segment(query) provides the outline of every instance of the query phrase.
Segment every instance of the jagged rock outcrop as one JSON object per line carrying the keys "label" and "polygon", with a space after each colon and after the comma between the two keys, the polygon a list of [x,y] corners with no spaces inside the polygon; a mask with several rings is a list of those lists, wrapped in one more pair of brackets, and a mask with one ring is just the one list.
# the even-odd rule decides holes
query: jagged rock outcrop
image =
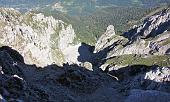
{"label": "jagged rock outcrop", "polygon": [[122,40],[124,40],[126,39],[118,35],[116,35],[115,30],[113,25],[109,25],[107,28],[106,32],[99,38],[95,46],[94,54],[95,53],[99,52],[109,47],[114,43],[116,42],[120,42],[120,44]]}
{"label": "jagged rock outcrop", "polygon": [[[138,67],[137,66],[135,67],[130,67],[132,68],[131,71],[130,71],[126,73],[130,73],[130,76],[137,75],[131,79],[131,78],[127,76],[128,77],[124,79],[127,81],[127,80],[132,82],[131,83],[130,88],[133,89],[140,89],[151,90],[155,90],[164,92],[168,92],[169,94],[170,86],[170,82],[169,84],[170,80],[170,68],[168,67],[160,67],[156,66],[148,67],[143,66],[142,68],[142,66]],[[126,86],[129,87],[129,85]],[[135,68],[137,69],[134,69]],[[147,69],[148,68],[150,69]]]}
{"label": "jagged rock outcrop", "polygon": [[110,45],[109,44],[109,43],[112,38],[115,34],[114,26],[113,25],[109,25],[111,26],[108,26],[106,31],[98,40],[95,46],[95,49],[94,53],[98,52],[98,51],[102,50]]}
{"label": "jagged rock outcrop", "polygon": [[[45,66],[52,63],[56,63],[60,65],[61,65],[65,62],[69,62],[71,60],[67,60],[72,54],[70,56],[70,50],[68,54],[68,48],[71,46],[74,46],[74,42],[73,42],[76,37],[74,30],[71,25],[67,24],[60,20],[57,20],[50,16],[51,17],[46,17],[42,14],[37,14],[30,12],[23,14],[11,8],[12,9],[6,8],[1,8],[0,11],[0,32],[1,30],[0,43],[2,45],[7,45],[12,47],[19,51],[24,57],[26,59],[25,62],[29,64],[33,64],[33,63],[41,66]],[[77,45],[76,48],[72,47],[74,48],[72,49],[77,49],[74,53],[78,52],[78,47],[81,45]],[[45,60],[43,59],[45,56]],[[76,57],[76,54],[75,56],[72,57]],[[77,61],[72,61],[74,62],[78,61],[76,60]]]}
{"label": "jagged rock outcrop", "polygon": [[154,37],[158,35],[163,33],[164,32],[169,30],[170,26],[169,27],[170,23],[170,12],[169,8],[167,9],[165,9],[160,12],[159,12],[144,20],[143,24],[134,28],[135,29],[131,29],[129,32],[125,33],[125,37],[126,35],[131,41],[132,39],[132,41],[137,39],[138,38],[145,38]]}
{"label": "jagged rock outcrop", "polygon": [[164,67],[162,68],[157,68],[154,70],[147,73],[146,74],[145,79],[152,80],[154,80],[156,82],[166,82],[170,81],[170,72],[169,68]]}
{"label": "jagged rock outcrop", "polygon": [[[92,93],[100,87],[101,85],[100,83],[106,82],[101,79],[100,79],[99,75],[96,74],[83,68],[76,65],[72,65],[64,64],[62,68],[56,65],[52,65],[42,68],[37,68],[36,66],[32,65],[28,65],[24,64],[24,62],[17,61],[19,55],[15,54],[15,57],[14,55],[10,55],[7,50],[4,49],[0,51],[0,59],[3,59],[0,64],[1,68],[0,73],[0,93],[1,97],[0,97],[2,101],[15,101],[19,102],[22,101],[26,102],[35,101],[37,102],[40,101],[46,102],[51,101],[56,101],[60,102],[65,101],[75,101],[77,102],[85,98],[81,98],[83,94],[88,94]],[[16,52],[9,47],[10,51],[14,51],[15,52],[10,52],[12,53]],[[77,98],[77,94],[82,94],[78,97]],[[18,73],[18,68],[20,69],[20,73]],[[5,52],[6,56],[2,56]],[[106,76],[102,76],[106,78],[108,77]],[[12,63],[17,63],[15,64]]]}
{"label": "jagged rock outcrop", "polygon": [[[130,55],[130,54],[139,55],[165,55],[169,54],[170,44],[169,45],[170,37],[170,30],[169,32],[170,26],[170,15],[169,8],[167,8],[157,13],[150,17],[146,18],[143,24],[138,26],[136,26],[121,36],[115,35],[113,27],[109,26],[107,31],[101,37],[98,41],[95,47],[95,52],[105,52],[105,57],[103,58],[107,59],[111,58],[115,56]],[[109,29],[112,28],[112,30]],[[127,37],[128,39],[128,40],[126,39]],[[110,50],[105,50],[108,49]]]}
{"label": "jagged rock outcrop", "polygon": [[124,46],[125,47],[120,48],[119,46],[115,47],[115,49],[111,50],[113,51],[109,53],[109,56],[114,56],[123,55],[130,54],[145,55],[164,55],[169,54],[168,51],[170,47],[169,42],[169,32],[165,32],[167,33],[163,33],[163,34],[158,36],[155,38],[148,39],[144,40],[145,39],[139,39],[132,43],[132,44]]}
{"label": "jagged rock outcrop", "polygon": [[[125,33],[124,36],[126,36],[129,40],[129,42],[127,46],[123,49],[116,52],[115,53],[121,52],[120,53],[120,55],[124,53],[125,54],[151,54],[162,55],[166,54],[166,53],[170,46],[168,42],[169,41],[169,37],[170,19],[170,12],[168,7],[167,9],[165,9],[160,12],[159,12],[152,16],[145,19],[143,24],[132,29]],[[135,48],[136,46],[136,50]],[[148,39],[150,40],[147,40]],[[165,43],[166,42],[168,43]]]}

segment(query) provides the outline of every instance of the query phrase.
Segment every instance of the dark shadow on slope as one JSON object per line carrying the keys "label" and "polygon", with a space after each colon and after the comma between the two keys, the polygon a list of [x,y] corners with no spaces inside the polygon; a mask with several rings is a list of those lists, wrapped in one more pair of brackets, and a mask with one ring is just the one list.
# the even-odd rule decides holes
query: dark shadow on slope
{"label": "dark shadow on slope", "polygon": [[121,44],[121,40],[119,40],[115,42],[111,45],[107,47],[102,50],[98,51],[100,52],[94,53],[94,60],[93,64],[98,67],[99,67],[105,63],[107,59],[108,52],[112,51],[117,45]]}
{"label": "dark shadow on slope", "polygon": [[[151,90],[156,90],[165,92],[170,93],[170,83],[165,81],[161,83],[162,82],[156,82],[152,80],[145,80],[145,74],[150,71],[154,71],[157,66],[147,66],[141,65],[129,66],[122,68],[118,70],[111,71],[108,73],[101,72],[100,74],[96,73],[93,71],[88,70],[75,64],[75,65],[64,64],[62,68],[54,64],[41,68],[42,67],[37,67],[34,65],[27,65],[24,63],[22,61],[15,65],[7,61],[13,61],[18,60],[18,56],[20,57],[22,56],[18,53],[12,57],[8,53],[7,51],[3,50],[0,51],[0,60],[2,56],[3,57],[3,61],[2,59],[0,65],[1,66],[2,66],[0,73],[0,94],[6,99],[12,98],[15,99],[21,98],[23,100],[27,102],[31,102],[35,101],[40,102],[49,102],[51,98],[60,102],[61,102],[68,97],[63,96],[68,94],[68,90],[78,95],[85,94],[90,94],[95,92],[101,86],[103,82],[107,81],[108,82],[114,82],[114,81],[119,83],[123,85],[123,87],[116,87],[119,89],[120,88],[120,93],[123,93],[132,89]],[[4,52],[10,57],[5,57],[1,55],[2,54],[4,54]],[[20,73],[18,73],[18,67],[23,75],[24,76],[20,76]],[[117,81],[112,76],[118,77],[119,80]],[[10,49],[11,53],[17,52],[18,51],[12,50]],[[8,95],[5,94],[6,90],[10,94]],[[21,77],[22,78],[20,78],[12,75],[17,75]],[[4,74],[1,73],[1,72],[5,70]],[[66,90],[66,94],[62,93],[65,92]],[[10,74],[7,73],[12,73]],[[60,95],[57,94],[62,94]]]}
{"label": "dark shadow on slope", "polygon": [[[123,36],[129,39],[129,43],[128,41],[127,45],[133,44],[132,43],[138,39],[146,39],[152,37],[156,37],[156,36],[161,34],[170,29],[170,20],[159,25],[153,29],[152,30],[149,34],[148,32],[148,35],[143,35],[145,31],[149,31],[150,28],[149,27],[153,25],[153,23],[152,25],[153,21],[150,21],[148,17],[147,19],[144,20],[143,24],[137,27],[133,28],[126,32],[121,36]],[[163,16],[167,14],[167,12],[168,14],[167,9],[166,9],[162,10],[163,11],[157,13],[158,14],[160,13],[161,16]],[[158,18],[159,17],[155,18],[158,19]]]}
{"label": "dark shadow on slope", "polygon": [[104,63],[105,63],[108,52],[109,52],[114,49],[115,46],[119,45],[121,41],[119,39],[118,41],[107,47],[102,50],[98,51],[100,52],[94,53],[93,54],[94,48],[94,47],[84,43],[81,44],[83,45],[79,47],[78,51],[80,55],[78,57],[78,61],[83,63],[86,62],[90,62],[93,66],[93,67],[95,71],[97,67],[98,68]]}
{"label": "dark shadow on slope", "polygon": [[92,61],[93,57],[94,46],[91,46],[85,43],[81,43],[81,45],[78,49],[79,54],[80,54],[77,59],[78,61],[84,63],[84,62],[88,62],[92,63],[93,59]]}
{"label": "dark shadow on slope", "polygon": [[4,51],[8,53],[16,62],[20,62],[24,63],[24,59],[22,55],[20,55],[20,53],[8,46],[2,46],[1,48],[0,46],[0,51]]}
{"label": "dark shadow on slope", "polygon": [[[155,78],[159,78],[161,75],[162,77],[161,73],[163,70],[162,68],[158,69],[156,69],[160,67],[156,65],[151,66],[141,65],[131,65],[133,66],[129,66],[121,68],[117,70],[115,70],[108,72],[110,74],[118,78],[119,79],[118,81],[124,85],[124,90],[138,89],[145,90],[154,90],[170,93],[170,81],[165,79],[164,78],[166,77],[168,80],[168,76],[167,78],[166,76],[160,80],[160,81],[164,81],[162,82],[157,82],[153,80],[157,80]],[[146,73],[147,73],[150,72],[150,74],[154,74],[150,77],[150,79],[146,79],[149,78],[149,75],[146,75]],[[154,78],[154,79],[151,80],[151,78]],[[168,68],[169,69],[170,71],[170,68]],[[166,71],[165,69],[164,71]]]}
{"label": "dark shadow on slope", "polygon": [[168,55],[170,54],[170,47],[165,53]]}
{"label": "dark shadow on slope", "polygon": [[138,29],[138,27],[132,29],[127,32],[126,32],[122,35],[130,40],[129,41],[126,45],[130,45],[131,44],[138,39],[147,39],[153,37],[155,37],[161,34],[170,29],[170,21],[164,23],[159,25],[157,28],[153,29],[152,30],[147,36],[142,35],[144,34],[144,31],[148,30],[149,26],[151,25],[151,21],[146,21],[146,24],[144,28],[139,31],[141,32],[138,32],[139,27]]}
{"label": "dark shadow on slope", "polygon": [[149,35],[144,38],[146,39],[152,37],[154,37],[165,32],[166,31],[170,28],[170,21],[169,21],[167,22],[166,22],[162,24],[161,24],[155,29],[153,29]]}
{"label": "dark shadow on slope", "polygon": [[16,74],[20,76],[23,76],[22,73],[21,67],[20,69],[17,65],[19,63],[24,63],[24,57],[23,59],[22,55],[18,54],[20,53],[10,47],[6,46],[4,46],[0,48],[0,64],[2,68],[0,68],[0,72],[2,69],[5,74],[14,75]]}

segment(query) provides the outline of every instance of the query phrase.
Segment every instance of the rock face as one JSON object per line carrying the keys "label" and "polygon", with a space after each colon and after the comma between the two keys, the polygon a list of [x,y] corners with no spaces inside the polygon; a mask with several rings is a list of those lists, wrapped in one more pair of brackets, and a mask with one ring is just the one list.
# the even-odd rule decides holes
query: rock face
{"label": "rock face", "polygon": [[[46,17],[42,14],[38,14],[32,13],[30,12],[22,15],[21,13],[13,9],[0,8],[0,32],[1,30],[0,43],[2,45],[7,45],[12,47],[19,51],[24,57],[26,59],[25,62],[29,64],[33,64],[33,63],[41,66],[45,66],[52,63],[56,63],[60,65],[64,62],[68,62],[69,61],[67,57],[69,56],[66,50],[70,47],[70,45],[74,46],[73,42],[76,36],[74,32],[74,30],[71,25],[69,25],[60,20],[57,20],[52,17]],[[45,57],[47,59],[42,59]]]}
{"label": "rock face", "polygon": [[154,37],[160,34],[161,34],[166,31],[169,30],[170,26],[169,27],[170,21],[170,12],[169,8],[167,9],[165,9],[159,13],[152,16],[146,19],[145,20],[143,24],[137,27],[136,27],[128,32],[124,34],[126,35],[124,36],[126,36],[131,40],[136,40],[138,38],[145,38]]}
{"label": "rock face", "polygon": [[110,45],[109,44],[109,43],[112,38],[115,34],[114,26],[113,25],[109,25],[111,26],[108,26],[106,31],[98,40],[95,46],[95,49],[94,53],[98,52],[98,51],[102,50]]}
{"label": "rock face", "polygon": [[[124,51],[124,54],[150,54],[161,55],[168,54],[165,52],[167,52],[170,46],[168,42],[169,40],[170,17],[170,13],[169,9],[166,9],[146,19],[145,20],[143,24],[133,29],[132,29],[128,32],[124,34],[127,38],[128,36],[129,42],[128,44],[124,49],[120,50],[119,50],[122,55]],[[136,50],[135,48],[136,46]],[[116,53],[118,53],[117,51]],[[148,39],[150,40],[147,40]]]}
{"label": "rock face", "polygon": [[[170,12],[169,8],[163,10],[162,11],[157,13],[152,16],[145,19],[142,25],[136,26],[132,29],[127,32],[123,35],[121,36],[115,35],[114,30],[112,26],[109,26],[108,29],[105,34],[104,33],[98,41],[95,47],[95,52],[99,52],[104,51],[107,53],[105,58],[109,59],[115,56],[127,55],[131,54],[142,55],[164,55],[169,54],[170,44],[169,45],[170,37],[170,30],[169,32],[170,26]],[[113,47],[111,50],[107,51],[104,50],[109,47]]]}
{"label": "rock face", "polygon": [[[146,66],[135,65],[137,66],[131,66],[123,68],[122,68],[119,70],[115,71],[118,76],[119,79],[125,82],[122,83],[125,83],[126,87],[127,88],[134,89],[138,89],[143,90],[141,89],[148,90],[155,90],[164,92],[168,92],[169,93],[170,88],[169,84],[170,76],[170,72],[169,74],[170,68],[166,67],[162,67],[154,66],[150,67]],[[129,84],[130,81],[130,86]]]}
{"label": "rock face", "polygon": [[146,74],[145,79],[152,80],[154,80],[156,82],[163,82],[170,81],[170,74],[169,70],[170,72],[169,68],[164,67],[162,68],[158,68],[153,71],[151,71],[147,73]]}

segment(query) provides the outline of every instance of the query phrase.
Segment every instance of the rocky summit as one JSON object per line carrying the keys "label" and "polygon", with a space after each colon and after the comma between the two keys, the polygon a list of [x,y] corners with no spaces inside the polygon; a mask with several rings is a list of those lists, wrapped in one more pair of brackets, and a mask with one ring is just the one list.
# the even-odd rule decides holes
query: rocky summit
{"label": "rocky summit", "polygon": [[12,8],[0,8],[0,102],[170,102],[170,22],[170,8],[166,7],[166,8],[153,12],[145,17],[143,23],[134,26],[126,32],[120,35],[117,34],[115,26],[109,25],[104,33],[99,37],[94,45],[87,44],[81,41],[73,25],[68,22],[40,13],[33,11],[29,11],[25,13],[22,13]]}

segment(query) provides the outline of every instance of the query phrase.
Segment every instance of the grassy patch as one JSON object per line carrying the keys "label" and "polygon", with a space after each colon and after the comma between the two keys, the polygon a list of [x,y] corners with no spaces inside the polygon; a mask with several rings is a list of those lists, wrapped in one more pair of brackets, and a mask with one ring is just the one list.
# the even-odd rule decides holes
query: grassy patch
{"label": "grassy patch", "polygon": [[154,65],[165,66],[170,66],[170,56],[166,55],[158,56],[160,55],[154,55],[147,57],[145,57],[137,55],[123,55],[121,56],[117,56],[113,58],[106,61],[107,64],[109,64],[113,63],[117,65],[124,65],[122,66],[127,65],[146,65],[150,66],[156,64]]}

